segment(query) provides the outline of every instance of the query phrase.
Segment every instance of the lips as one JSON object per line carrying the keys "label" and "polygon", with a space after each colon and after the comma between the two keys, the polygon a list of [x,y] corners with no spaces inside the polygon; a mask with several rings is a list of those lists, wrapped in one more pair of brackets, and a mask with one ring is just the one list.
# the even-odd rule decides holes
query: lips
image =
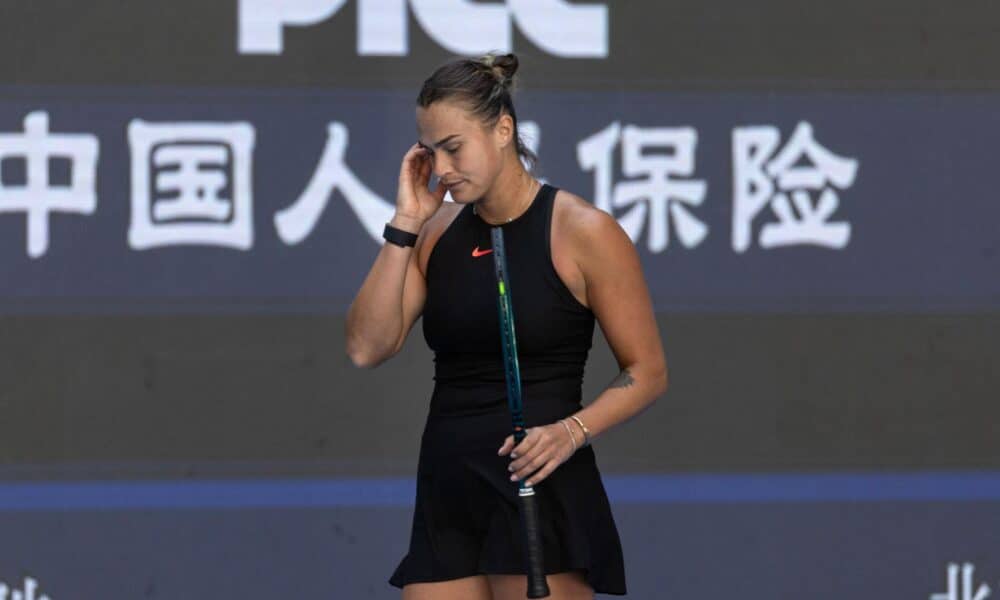
{"label": "lips", "polygon": [[459,181],[451,182],[443,182],[444,186],[449,189],[452,189],[458,186],[462,183],[463,183],[460,179]]}

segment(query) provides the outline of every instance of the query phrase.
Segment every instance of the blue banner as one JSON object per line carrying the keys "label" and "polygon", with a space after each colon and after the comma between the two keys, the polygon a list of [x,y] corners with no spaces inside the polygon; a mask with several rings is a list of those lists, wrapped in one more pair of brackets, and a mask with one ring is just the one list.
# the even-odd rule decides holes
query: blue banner
{"label": "blue banner", "polygon": [[[993,534],[1000,525],[1000,478],[995,471],[939,472],[898,473],[714,474],[615,476],[605,478],[624,549],[629,598],[744,598],[751,600],[806,597],[817,600],[853,599],[985,600],[1000,588],[1000,568]],[[399,598],[386,580],[406,551],[412,509],[413,481],[396,479],[346,480],[116,481],[4,483],[0,485],[0,590],[18,591],[22,598],[61,600],[76,598],[224,598],[267,599],[279,597]]]}
{"label": "blue banner", "polygon": [[[634,240],[658,311],[732,312],[980,311],[1000,306],[998,204],[995,200],[993,142],[1000,134],[996,94],[531,92],[518,98],[522,130],[541,158],[539,176],[611,213]],[[416,138],[413,91],[135,87],[8,86],[0,89],[0,311],[11,313],[340,313],[347,307],[379,249],[382,225],[392,216],[399,160]]]}

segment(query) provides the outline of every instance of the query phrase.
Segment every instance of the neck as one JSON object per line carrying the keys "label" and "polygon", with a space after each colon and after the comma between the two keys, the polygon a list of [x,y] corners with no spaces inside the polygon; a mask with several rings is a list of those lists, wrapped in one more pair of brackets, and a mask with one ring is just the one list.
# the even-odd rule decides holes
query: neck
{"label": "neck", "polygon": [[485,221],[494,224],[503,224],[522,214],[530,204],[537,190],[536,181],[522,166],[519,159],[515,159],[517,168],[504,170],[484,196],[474,203],[475,212]]}

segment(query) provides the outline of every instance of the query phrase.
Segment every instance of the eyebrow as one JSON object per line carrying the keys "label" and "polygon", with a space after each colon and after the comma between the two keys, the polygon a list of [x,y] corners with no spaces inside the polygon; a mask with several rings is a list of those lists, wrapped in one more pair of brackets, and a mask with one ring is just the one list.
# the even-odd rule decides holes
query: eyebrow
{"label": "eyebrow", "polygon": [[[439,147],[443,145],[449,141],[453,138],[457,137],[460,134],[452,134],[448,136],[433,144],[433,147]],[[425,148],[429,148],[429,146],[418,140],[419,145]]]}

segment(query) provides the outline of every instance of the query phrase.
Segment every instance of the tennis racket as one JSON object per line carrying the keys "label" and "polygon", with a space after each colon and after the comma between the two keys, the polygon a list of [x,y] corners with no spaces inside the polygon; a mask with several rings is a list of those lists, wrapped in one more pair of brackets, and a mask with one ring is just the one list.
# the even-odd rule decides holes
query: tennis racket
{"label": "tennis racket", "polygon": [[[498,292],[498,307],[508,402],[512,423],[515,446],[525,438],[525,431],[521,393],[521,382],[517,354],[516,340],[502,229],[498,227],[491,227],[491,235]],[[543,568],[541,536],[537,503],[533,487],[520,480],[518,490],[520,518],[525,541],[528,585],[527,598],[544,598],[550,595]]]}

